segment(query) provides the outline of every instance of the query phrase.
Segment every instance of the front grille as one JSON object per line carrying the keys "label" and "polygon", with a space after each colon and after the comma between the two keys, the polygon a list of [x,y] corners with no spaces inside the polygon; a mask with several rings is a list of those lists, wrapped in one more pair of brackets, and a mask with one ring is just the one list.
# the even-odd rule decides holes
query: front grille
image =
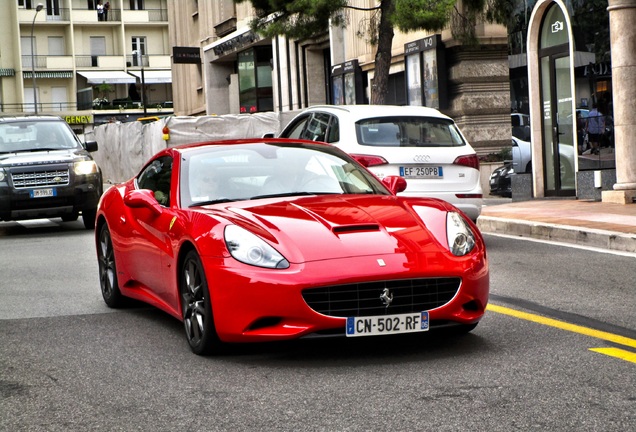
{"label": "front grille", "polygon": [[[461,278],[424,278],[416,279],[394,280],[351,284],[309,289],[303,291],[302,295],[306,303],[315,311],[325,315],[339,317],[355,317],[418,312],[437,308],[449,302],[455,295],[459,289],[461,282]],[[389,308],[385,306],[380,298],[386,288],[390,290],[388,294],[394,296]]]}
{"label": "front grille", "polygon": [[43,170],[24,172],[12,172],[11,176],[14,187],[18,189],[53,186],[64,186],[69,184],[69,169],[55,169],[53,170]]}

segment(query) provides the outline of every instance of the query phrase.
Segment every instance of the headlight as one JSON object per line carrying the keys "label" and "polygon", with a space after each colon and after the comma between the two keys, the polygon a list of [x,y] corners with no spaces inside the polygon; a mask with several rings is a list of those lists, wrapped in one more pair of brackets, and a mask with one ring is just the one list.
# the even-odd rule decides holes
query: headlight
{"label": "headlight", "polygon": [[0,169],[0,182],[3,182],[5,179],[5,173],[3,169]]}
{"label": "headlight", "polygon": [[446,227],[447,231],[447,237],[450,250],[455,256],[463,256],[469,253],[473,248],[475,244],[474,234],[466,222],[460,214],[456,212],[449,212],[447,215]]}
{"label": "headlight", "polygon": [[231,255],[240,262],[260,267],[284,269],[289,267],[289,263],[281,254],[259,237],[240,227],[235,225],[228,225],[225,229],[224,236],[227,247]]}
{"label": "headlight", "polygon": [[76,175],[86,175],[91,174],[99,172],[98,171],[96,163],[92,160],[85,160],[87,161],[74,162],[74,171]]}

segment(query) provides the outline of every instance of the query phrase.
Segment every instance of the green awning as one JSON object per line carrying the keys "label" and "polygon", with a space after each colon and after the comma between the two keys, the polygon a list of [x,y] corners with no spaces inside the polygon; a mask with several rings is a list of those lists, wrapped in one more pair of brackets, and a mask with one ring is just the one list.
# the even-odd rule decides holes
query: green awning
{"label": "green awning", "polygon": [[14,76],[15,74],[15,70],[11,68],[0,68],[0,77],[5,76]]}
{"label": "green awning", "polygon": [[[73,78],[73,71],[43,72],[35,71],[35,78]],[[23,71],[23,79],[32,79],[32,71]]]}

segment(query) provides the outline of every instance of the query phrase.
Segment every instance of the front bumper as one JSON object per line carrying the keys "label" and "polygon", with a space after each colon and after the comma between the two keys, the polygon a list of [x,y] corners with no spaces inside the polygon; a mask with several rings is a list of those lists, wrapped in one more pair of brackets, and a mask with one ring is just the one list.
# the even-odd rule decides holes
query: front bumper
{"label": "front bumper", "polygon": [[[458,290],[447,303],[428,311],[432,328],[437,323],[473,324],[479,321],[485,312],[489,290],[489,276],[485,253],[481,251],[469,257],[454,258],[442,253],[422,253],[411,256],[399,254],[358,257],[293,265],[287,270],[267,270],[245,265],[237,266],[233,259],[203,258],[212,302],[215,326],[220,339],[226,342],[259,342],[290,339],[318,335],[345,335],[346,317],[324,315],[312,309],[303,298],[303,291],[330,286],[366,284],[379,281],[377,299],[380,304],[383,282],[395,280],[448,277],[461,279]],[[385,266],[378,265],[378,260],[382,260]]]}
{"label": "front bumper", "polygon": [[[100,173],[80,176],[70,175],[69,185],[59,185],[47,187],[29,188],[16,188],[6,179],[0,186],[0,219],[5,221],[60,217],[75,215],[82,211],[96,209],[100,197],[102,193],[102,182]],[[53,196],[34,197],[33,191],[50,189]]]}

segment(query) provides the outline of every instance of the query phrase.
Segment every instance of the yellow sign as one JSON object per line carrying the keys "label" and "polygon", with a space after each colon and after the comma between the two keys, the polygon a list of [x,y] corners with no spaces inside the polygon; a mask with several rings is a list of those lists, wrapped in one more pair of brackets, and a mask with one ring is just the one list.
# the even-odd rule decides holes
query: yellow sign
{"label": "yellow sign", "polygon": [[80,116],[66,116],[64,117],[65,121],[69,124],[89,124],[93,123],[93,119],[91,115],[82,115]]}

